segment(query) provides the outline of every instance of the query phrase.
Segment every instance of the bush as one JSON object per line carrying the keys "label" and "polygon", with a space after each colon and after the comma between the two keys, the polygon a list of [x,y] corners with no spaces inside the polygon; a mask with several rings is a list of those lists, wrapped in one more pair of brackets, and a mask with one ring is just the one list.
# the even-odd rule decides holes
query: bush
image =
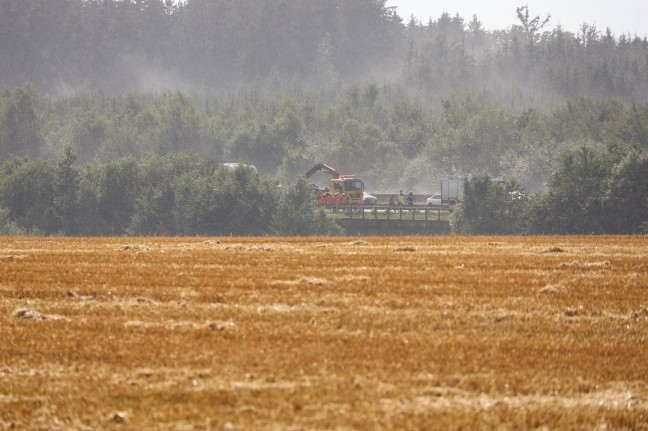
{"label": "bush", "polygon": [[505,235],[524,233],[526,228],[525,217],[528,199],[519,183],[514,180],[505,182],[496,182],[487,175],[477,175],[464,181],[464,200],[452,213],[452,228],[455,233],[466,234],[488,235],[492,234]]}
{"label": "bush", "polygon": [[61,227],[60,218],[56,215],[55,200],[56,169],[49,163],[42,161],[28,161],[19,157],[13,157],[5,162],[0,169],[0,206],[6,210],[6,218],[15,222],[15,224],[27,233],[36,232],[47,234],[56,233]]}
{"label": "bush", "polygon": [[322,209],[317,207],[312,187],[305,179],[299,178],[296,184],[285,188],[280,196],[278,206],[273,218],[273,232],[278,235],[300,236],[317,235],[336,235],[344,233],[337,223]]}

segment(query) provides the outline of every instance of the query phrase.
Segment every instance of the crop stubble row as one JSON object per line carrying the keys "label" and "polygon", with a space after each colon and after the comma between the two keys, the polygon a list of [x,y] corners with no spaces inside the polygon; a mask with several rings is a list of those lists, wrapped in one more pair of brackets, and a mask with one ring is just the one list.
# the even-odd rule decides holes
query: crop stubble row
{"label": "crop stubble row", "polygon": [[366,429],[529,428],[539,427],[583,429],[608,426],[640,430],[648,421],[648,343],[648,239],[644,237],[589,237],[477,238],[444,237],[440,238],[119,238],[75,239],[3,238],[0,248],[0,428],[34,429],[103,428],[176,429]]}

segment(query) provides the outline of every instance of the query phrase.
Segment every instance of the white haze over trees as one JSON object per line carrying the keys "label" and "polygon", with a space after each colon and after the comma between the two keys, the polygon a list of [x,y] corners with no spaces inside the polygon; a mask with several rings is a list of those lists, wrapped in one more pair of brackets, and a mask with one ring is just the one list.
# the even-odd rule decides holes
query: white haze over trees
{"label": "white haze over trees", "polygon": [[310,0],[187,0],[179,3],[166,0],[0,0],[0,59],[0,86],[12,88],[30,80],[37,89],[53,94],[66,94],[81,90],[101,90],[109,92],[195,88],[201,91],[227,91],[240,85],[254,85],[263,91],[275,91],[285,85],[332,89],[368,81],[394,85],[433,108],[449,92],[476,91],[517,106],[532,103],[536,106],[552,106],[576,95],[645,100],[648,84],[630,69],[641,70],[645,63],[645,38],[628,35],[602,23],[584,25],[573,31],[559,27],[554,16],[545,22],[546,16],[530,7],[520,16],[515,6],[508,11],[509,23],[503,28],[490,30],[480,17],[444,13],[426,20],[410,20],[384,0],[335,0],[317,3]]}

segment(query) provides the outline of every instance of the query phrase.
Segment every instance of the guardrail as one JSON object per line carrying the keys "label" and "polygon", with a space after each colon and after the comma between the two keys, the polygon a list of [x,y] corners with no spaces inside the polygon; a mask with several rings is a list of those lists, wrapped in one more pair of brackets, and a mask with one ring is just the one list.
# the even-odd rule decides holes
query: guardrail
{"label": "guardrail", "polygon": [[449,215],[451,210],[448,206],[398,206],[380,205],[330,205],[326,206],[349,235],[441,235],[450,233]]}
{"label": "guardrail", "polygon": [[446,217],[451,213],[451,207],[447,206],[404,205],[402,206],[381,204],[371,205],[333,205],[324,205],[328,210],[335,214],[350,218],[371,219],[395,219],[404,220],[408,219],[415,220],[442,220],[442,214]]}

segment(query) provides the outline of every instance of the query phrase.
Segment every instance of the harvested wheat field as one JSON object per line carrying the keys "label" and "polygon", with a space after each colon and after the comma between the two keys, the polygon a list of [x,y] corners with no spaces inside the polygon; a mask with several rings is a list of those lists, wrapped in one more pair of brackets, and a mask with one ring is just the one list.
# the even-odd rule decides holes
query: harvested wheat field
{"label": "harvested wheat field", "polygon": [[0,246],[0,429],[288,430],[413,429],[648,429],[648,236],[629,237],[417,238],[120,238],[83,239],[1,238]]}

